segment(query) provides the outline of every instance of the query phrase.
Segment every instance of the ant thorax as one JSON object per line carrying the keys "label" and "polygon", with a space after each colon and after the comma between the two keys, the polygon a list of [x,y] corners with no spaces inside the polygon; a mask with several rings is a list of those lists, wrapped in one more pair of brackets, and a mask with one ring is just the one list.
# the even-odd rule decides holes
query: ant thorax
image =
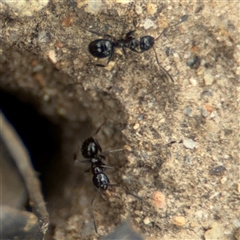
{"label": "ant thorax", "polygon": [[95,175],[99,173],[102,173],[104,170],[103,166],[102,168],[101,165],[93,165],[92,168],[92,174]]}
{"label": "ant thorax", "polygon": [[103,162],[105,159],[106,158],[102,155],[97,155],[95,156],[90,159],[90,163],[94,165],[103,164]]}
{"label": "ant thorax", "polygon": [[136,49],[138,46],[139,48],[139,41],[136,39],[131,37],[131,41],[129,43],[129,47],[127,48],[133,49],[131,48]]}

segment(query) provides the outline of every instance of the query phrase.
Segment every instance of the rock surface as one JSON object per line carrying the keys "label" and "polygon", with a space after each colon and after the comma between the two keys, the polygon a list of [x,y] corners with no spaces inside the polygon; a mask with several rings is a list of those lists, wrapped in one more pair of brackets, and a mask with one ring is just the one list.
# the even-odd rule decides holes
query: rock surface
{"label": "rock surface", "polygon": [[[95,217],[100,235],[106,235],[128,216],[132,218],[135,226],[146,239],[202,239],[210,233],[209,222],[216,222],[222,231],[221,239],[232,239],[237,231],[234,223],[239,217],[239,91],[239,66],[240,62],[239,41],[239,1],[201,2],[181,3],[174,1],[163,3],[138,2],[130,1],[99,1],[95,8],[92,1],[84,1],[26,1],[30,5],[27,9],[10,1],[1,1],[1,70],[0,87],[1,91],[15,97],[24,104],[31,104],[36,111],[58,127],[56,155],[48,160],[52,165],[47,168],[49,184],[44,185],[50,189],[47,198],[51,226],[46,239],[97,239],[99,235],[94,232],[90,209],[90,203],[95,193],[92,185],[90,173],[82,173],[89,167],[84,164],[78,166],[74,165],[73,157],[84,138],[91,136],[100,124],[105,123],[96,137],[104,150],[124,148],[122,153],[108,153],[106,163],[117,168],[107,172],[111,182],[120,184],[144,200],[139,201],[119,188],[110,191],[108,201],[104,201],[98,196],[94,202]],[[133,19],[136,23],[136,36],[152,35],[156,39],[164,28],[169,26],[168,31],[155,42],[155,47],[160,63],[171,75],[175,82],[170,80],[157,64],[153,49],[139,55],[126,49],[126,57],[121,50],[117,49],[109,65],[105,68],[95,66],[96,63],[106,64],[107,59],[95,59],[88,53],[88,43],[101,37],[84,29],[114,36],[117,40],[121,38],[122,34],[134,29]],[[157,192],[164,194],[164,208],[156,209],[153,194]],[[224,170],[221,176],[208,174],[214,166],[224,166]],[[186,147],[180,142],[184,139],[190,139],[194,146]],[[185,14],[189,15],[188,20],[176,26],[180,18]],[[177,216],[181,216],[181,227],[176,227],[174,223]],[[188,64],[191,59],[202,59],[197,65]],[[41,162],[48,158],[42,149]],[[41,149],[45,143],[43,139],[36,147]],[[11,110],[17,112],[17,108],[12,105]],[[38,133],[32,140],[39,138]]]}

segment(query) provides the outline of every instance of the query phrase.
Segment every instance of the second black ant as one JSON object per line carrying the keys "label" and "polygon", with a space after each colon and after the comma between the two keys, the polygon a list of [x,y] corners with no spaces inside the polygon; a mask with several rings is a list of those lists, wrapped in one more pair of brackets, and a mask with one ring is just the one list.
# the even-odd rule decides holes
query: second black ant
{"label": "second black ant", "polygon": [[[157,41],[161,36],[165,34],[168,28],[165,28],[157,38],[153,38],[152,36],[147,35],[140,38],[140,40],[139,40],[133,36],[136,31],[136,24],[134,21],[134,25],[135,29],[130,31],[126,34],[124,38],[118,39],[116,39],[110,35],[106,34],[100,34],[100,33],[81,27],[88,31],[95,34],[100,36],[102,35],[104,38],[97,39],[91,42],[90,43],[88,47],[89,53],[93,56],[97,58],[108,58],[106,65],[98,64],[97,65],[97,66],[102,67],[104,67],[108,65],[111,60],[115,50],[115,48],[121,48],[125,56],[126,54],[125,48],[129,49],[134,52],[139,54],[149,50],[150,50],[152,47],[155,53],[156,60],[159,66],[163,71],[171,80],[173,83],[173,79],[166,69],[162,67],[160,63],[155,49],[154,46],[155,41]],[[177,24],[172,25],[175,26],[181,23],[187,19],[189,15],[184,15]]]}
{"label": "second black ant", "polygon": [[[120,187],[125,190],[126,193],[140,200],[142,200],[141,198],[131,193],[126,189],[116,184],[111,184],[108,177],[104,172],[105,169],[110,168],[114,168],[112,167],[107,165],[103,162],[105,159],[104,153],[105,154],[112,152],[122,151],[122,149],[112,150],[106,152],[102,152],[102,148],[98,142],[94,137],[99,131],[102,126],[102,124],[97,130],[93,136],[86,139],[83,143],[81,149],[82,156],[86,158],[86,160],[77,160],[77,156],[75,153],[74,158],[75,162],[86,162],[91,164],[91,165],[90,169],[89,169],[84,172],[91,170],[93,176],[92,178],[93,184],[97,191],[97,193],[102,195],[102,191],[106,191],[107,190],[109,186],[115,186]],[[94,222],[94,227],[97,234],[97,226],[94,215],[93,207],[93,203],[95,199],[96,195],[92,198],[91,205],[91,209]]]}

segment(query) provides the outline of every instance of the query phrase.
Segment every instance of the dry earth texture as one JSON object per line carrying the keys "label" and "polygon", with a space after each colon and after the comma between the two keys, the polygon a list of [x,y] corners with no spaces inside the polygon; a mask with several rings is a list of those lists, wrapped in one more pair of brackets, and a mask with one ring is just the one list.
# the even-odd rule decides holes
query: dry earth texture
{"label": "dry earth texture", "polygon": [[[77,0],[66,1],[7,1],[0,1],[1,17],[1,77],[0,81],[1,105],[6,114],[13,117],[13,123],[25,140],[41,180],[47,208],[50,215],[49,229],[45,239],[97,239],[111,232],[129,216],[135,229],[147,240],[190,239],[240,239],[240,197],[239,126],[239,77],[240,73],[239,16],[240,9],[238,1],[127,1],[114,0],[98,1]],[[112,183],[117,183],[144,200],[141,201],[128,194],[121,188],[113,187],[94,200],[94,213],[98,229],[98,235],[94,230],[90,207],[90,202],[96,194],[92,182],[91,172],[84,172],[91,164],[74,163],[73,155],[77,154],[78,159],[82,159],[80,147],[84,139],[92,135],[103,122],[104,124],[96,137],[104,151],[122,148],[120,152],[106,153],[106,164],[116,168],[105,171]],[[126,33],[134,29],[136,23],[134,36],[138,39],[143,36],[149,35],[155,38],[167,27],[167,31],[155,42],[154,46],[161,65],[173,77],[174,83],[159,66],[153,49],[140,54],[126,49],[126,55],[120,48],[116,49],[110,62],[106,67],[99,67],[95,64],[107,64],[107,58],[98,59],[91,56],[88,50],[88,43],[101,37],[89,31],[110,35],[112,41],[124,37]],[[188,15],[188,19],[180,24],[176,25],[184,15]]]}

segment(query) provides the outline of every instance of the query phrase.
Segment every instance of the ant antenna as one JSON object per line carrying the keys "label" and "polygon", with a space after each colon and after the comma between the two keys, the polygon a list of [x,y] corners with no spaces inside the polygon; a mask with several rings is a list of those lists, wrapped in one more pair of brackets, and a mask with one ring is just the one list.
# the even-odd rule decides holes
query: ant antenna
{"label": "ant antenna", "polygon": [[159,66],[163,71],[171,80],[173,83],[174,81],[172,77],[168,72],[169,71],[165,70],[165,68],[161,66],[160,62],[159,61],[155,47],[153,45],[153,50],[154,50],[157,62]]}
{"label": "ant antenna", "polygon": [[109,183],[108,185],[110,186],[119,187],[123,189],[126,193],[127,194],[132,196],[136,198],[141,201],[142,201],[144,200],[140,197],[130,192],[130,191],[123,187],[117,184],[113,184]]}
{"label": "ant antenna", "polygon": [[180,24],[188,19],[188,15],[184,15],[180,18],[179,23],[178,21],[175,25],[174,23],[173,25],[163,29],[163,30],[160,34],[155,40],[155,41],[159,39],[162,35],[165,35],[166,31],[167,33],[168,28],[179,25]]}
{"label": "ant antenna", "polygon": [[93,136],[97,135],[101,128],[105,123],[105,120],[97,129],[92,137],[95,137]]}
{"label": "ant antenna", "polygon": [[[173,83],[174,81],[170,74],[162,67],[160,63],[157,55],[156,50],[153,45],[153,50],[154,50],[157,62],[160,67],[166,75],[170,78]],[[171,25],[173,26],[171,27],[176,26],[188,19],[188,15],[184,15],[179,19],[181,20],[177,23],[173,25]],[[170,28],[171,26],[168,27],[163,29],[163,30],[160,34],[156,39],[153,40],[156,41],[163,35],[165,35],[166,31],[167,33],[168,28]]]}
{"label": "ant antenna", "polygon": [[93,207],[93,203],[97,195],[98,194],[99,194],[100,189],[98,189],[93,198],[91,202],[91,206],[90,204],[91,208],[91,212],[93,220],[95,232],[98,233],[97,228],[97,226],[94,214]]}
{"label": "ant antenna", "polygon": [[166,33],[167,29],[168,28],[164,28],[162,32],[160,34],[156,39],[153,39],[156,41],[163,35]]}

